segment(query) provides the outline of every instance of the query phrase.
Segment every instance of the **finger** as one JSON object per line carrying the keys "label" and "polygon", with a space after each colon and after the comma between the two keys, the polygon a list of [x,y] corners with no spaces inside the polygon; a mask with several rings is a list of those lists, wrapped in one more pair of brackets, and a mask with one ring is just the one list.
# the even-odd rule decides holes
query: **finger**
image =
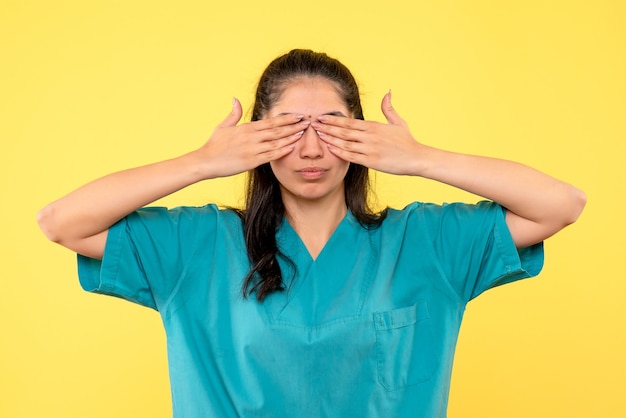
{"label": "finger", "polygon": [[299,122],[281,126],[276,126],[263,130],[259,131],[255,130],[252,135],[258,140],[262,142],[268,141],[269,142],[282,139],[284,138],[288,138],[294,135],[302,134],[310,125],[310,121],[306,120],[303,120]]}
{"label": "finger", "polygon": [[242,108],[241,104],[237,98],[233,98],[232,103],[232,107],[231,111],[228,115],[217,127],[221,128],[228,127],[236,126],[240,120],[242,116]]}
{"label": "finger", "polygon": [[270,151],[264,155],[266,161],[268,162],[277,160],[284,157],[293,151],[295,147],[294,145],[290,145],[274,150]]}
{"label": "finger", "polygon": [[357,152],[347,150],[334,145],[329,142],[326,142],[327,148],[332,154],[341,159],[345,161],[362,165],[366,165],[365,161],[366,157],[364,154]]}
{"label": "finger", "polygon": [[288,136],[277,139],[271,141],[267,141],[263,143],[265,145],[265,149],[271,151],[271,150],[280,149],[288,146],[293,145],[300,139],[301,139],[305,131],[304,129],[299,131]]}
{"label": "finger", "polygon": [[395,125],[404,125],[405,123],[404,119],[401,118],[395,110],[392,104],[391,99],[392,93],[391,95],[391,90],[382,98],[381,108],[382,112],[389,123]]}
{"label": "finger", "polygon": [[363,142],[347,140],[330,135],[322,132],[318,132],[318,135],[323,142],[332,147],[346,153],[359,154],[365,154],[369,148],[367,144]]}
{"label": "finger", "polygon": [[319,136],[323,139],[327,136],[333,137],[348,141],[357,141],[361,140],[367,134],[362,130],[358,130],[317,122],[313,122],[311,125],[316,131]]}
{"label": "finger", "polygon": [[294,142],[302,136],[297,134],[285,139],[273,142],[271,147],[265,151],[260,154],[264,162],[274,161],[283,157],[287,155],[295,149],[295,145]]}
{"label": "finger", "polygon": [[286,114],[278,116],[259,120],[255,121],[250,124],[254,129],[260,131],[265,130],[269,130],[280,127],[288,125],[292,125],[299,122],[303,120],[304,115],[298,114]]}
{"label": "finger", "polygon": [[273,156],[277,153],[280,154],[282,149],[286,147],[293,146],[303,135],[305,130],[301,130],[288,136],[271,140],[261,141],[253,145],[253,153],[257,155],[263,156],[269,162],[268,158],[276,158]]}
{"label": "finger", "polygon": [[336,116],[330,115],[322,115],[317,117],[318,121],[325,125],[341,127],[342,128],[353,130],[363,131],[367,130],[369,126],[369,122],[363,120],[345,117]]}

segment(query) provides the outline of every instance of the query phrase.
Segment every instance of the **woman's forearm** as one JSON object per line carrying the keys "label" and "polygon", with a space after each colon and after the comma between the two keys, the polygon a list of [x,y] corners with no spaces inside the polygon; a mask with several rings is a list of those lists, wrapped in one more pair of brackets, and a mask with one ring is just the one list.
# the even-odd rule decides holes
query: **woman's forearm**
{"label": "woman's forearm", "polygon": [[448,184],[499,203],[511,212],[512,216],[506,218],[515,240],[521,246],[540,241],[557,232],[564,227],[574,222],[580,214],[586,202],[585,194],[574,186],[556,179],[530,167],[515,162],[492,158],[455,153],[420,145],[421,155],[415,174],[427,178]]}
{"label": "woman's forearm", "polygon": [[104,231],[125,216],[137,209],[203,179],[198,158],[193,152],[180,157],[148,165],[117,172],[100,178],[85,185],[43,208],[38,215],[38,222],[45,235],[51,240],[67,246],[68,243],[91,237]]}
{"label": "woman's forearm", "polygon": [[130,213],[148,204],[201,180],[234,175],[247,171],[259,165],[281,157],[291,152],[293,143],[299,139],[310,122],[302,121],[303,115],[287,114],[254,122],[238,125],[242,115],[241,103],[235,99],[231,113],[217,126],[208,142],[198,149],[180,157],[111,174],[87,184],[42,209],[37,216],[40,227],[48,238],[77,252],[94,257],[101,257],[108,228]]}
{"label": "woman's forearm", "polygon": [[576,220],[587,202],[583,192],[572,186],[524,165],[508,161],[444,151],[417,142],[411,133],[407,123],[400,117],[391,104],[391,96],[389,92],[383,99],[381,107],[388,124],[329,115],[320,116],[312,125],[321,140],[325,142],[332,153],[339,158],[390,174],[419,176],[432,179],[467,191],[499,203],[508,210],[506,218],[507,225],[517,246],[521,247],[540,242]]}

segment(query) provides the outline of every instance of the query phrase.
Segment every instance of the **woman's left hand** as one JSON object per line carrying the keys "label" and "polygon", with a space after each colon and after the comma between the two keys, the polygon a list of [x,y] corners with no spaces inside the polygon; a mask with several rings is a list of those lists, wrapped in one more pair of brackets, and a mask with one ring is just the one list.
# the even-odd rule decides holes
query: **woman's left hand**
{"label": "woman's left hand", "polygon": [[356,163],[378,171],[399,175],[419,175],[420,145],[413,137],[406,122],[397,114],[391,103],[391,91],[383,97],[381,109],[389,124],[328,115],[319,116],[318,121],[310,124],[318,133],[320,139],[326,143],[330,152],[343,160]]}
{"label": "woman's left hand", "polygon": [[310,126],[318,131],[319,136],[328,146],[329,151],[341,159],[363,165],[376,170],[393,174],[421,176],[462,189],[500,204],[507,209],[506,222],[516,246],[522,248],[540,242],[576,220],[584,207],[586,198],[583,192],[572,186],[524,165],[510,161],[445,151],[421,144],[414,139],[405,121],[396,113],[391,104],[390,94],[386,94],[382,102],[382,111],[389,123],[385,124],[335,116],[321,116]]}

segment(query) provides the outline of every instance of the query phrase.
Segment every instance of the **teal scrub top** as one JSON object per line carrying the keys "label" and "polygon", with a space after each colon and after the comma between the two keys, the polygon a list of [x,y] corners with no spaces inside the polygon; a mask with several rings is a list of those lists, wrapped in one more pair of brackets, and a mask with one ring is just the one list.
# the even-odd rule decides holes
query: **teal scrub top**
{"label": "teal scrub top", "polygon": [[364,229],[349,211],[316,259],[312,259],[302,241],[286,220],[277,231],[278,248],[294,262],[295,269],[280,259],[287,290],[269,295],[261,304],[253,296],[244,300],[241,290],[243,279],[250,268],[240,220],[234,212],[215,207],[144,208],[126,217],[110,229],[102,262],[79,255],[79,278],[84,290],[117,296],[157,310],[165,326],[174,418],[214,417],[445,417],[455,346],[466,303],[489,288],[538,274],[543,266],[543,244],[517,251],[504,220],[504,208],[492,202],[481,202],[475,205],[414,203],[401,210],[390,210],[382,225],[375,229]]}

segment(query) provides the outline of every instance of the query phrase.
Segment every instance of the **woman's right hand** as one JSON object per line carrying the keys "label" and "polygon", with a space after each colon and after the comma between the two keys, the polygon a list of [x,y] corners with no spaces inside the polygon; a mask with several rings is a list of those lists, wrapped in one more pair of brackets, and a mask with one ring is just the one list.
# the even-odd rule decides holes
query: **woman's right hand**
{"label": "woman's right hand", "polygon": [[300,115],[283,115],[273,118],[237,125],[242,115],[241,104],[235,99],[232,111],[222,123],[217,126],[208,142],[199,149],[178,157],[110,174],[87,184],[48,205],[39,212],[38,221],[43,232],[50,239],[78,253],[95,258],[102,257],[109,227],[127,215],[140,208],[194,183],[207,179],[237,174],[254,168],[259,165],[282,157],[293,149],[293,143],[299,139],[309,123]]}
{"label": "woman's right hand", "polygon": [[242,116],[242,108],[240,102],[234,98],[232,112],[216,127],[207,143],[196,151],[203,163],[201,163],[205,178],[225,177],[245,172],[265,163],[281,158],[293,150],[295,142],[301,138],[305,129],[310,125],[310,121],[303,119],[305,115],[289,114],[237,125]]}

